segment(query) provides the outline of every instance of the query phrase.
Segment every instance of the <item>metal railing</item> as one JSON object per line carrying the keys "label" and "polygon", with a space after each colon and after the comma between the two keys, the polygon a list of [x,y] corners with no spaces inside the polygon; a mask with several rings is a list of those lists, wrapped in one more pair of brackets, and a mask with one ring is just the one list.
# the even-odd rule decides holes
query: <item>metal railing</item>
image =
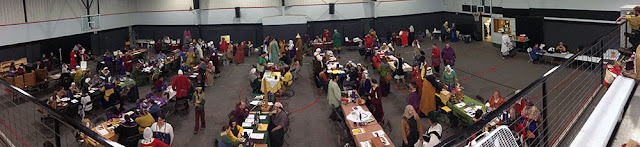
{"label": "metal railing", "polygon": [[[462,146],[469,145],[472,141],[477,133],[487,128],[492,121],[500,120],[501,125],[507,125],[517,137],[521,146],[567,146],[575,136],[569,134],[576,134],[588,116],[580,117],[584,114],[591,113],[592,109],[584,109],[591,104],[597,104],[604,92],[602,86],[604,71],[603,66],[606,64],[614,64],[609,61],[617,60],[605,56],[604,53],[611,49],[616,50],[621,47],[620,39],[621,27],[626,26],[626,23],[622,23],[608,33],[601,36],[586,47],[580,50],[568,59],[564,60],[560,65],[554,67],[509,99],[495,110],[483,115],[481,119],[461,132],[443,140],[438,146]],[[510,118],[504,119],[505,113],[515,112],[514,107],[518,102],[522,102],[523,99],[533,102],[535,107],[539,108],[540,114],[537,120],[533,121],[536,126],[526,123],[528,118],[524,118],[519,113],[512,113]],[[515,131],[523,128],[531,130],[535,137],[528,137]]]}
{"label": "metal railing", "polygon": [[[41,101],[24,91],[11,85],[4,80],[0,80],[0,107],[0,138],[1,142],[8,146],[44,146],[44,144],[51,144],[58,147],[77,146],[83,144],[78,141],[77,134],[82,133],[86,136],[94,140],[101,145],[108,147],[123,147],[123,146],[100,135],[88,128],[82,125],[79,119],[72,118],[58,111],[47,105],[45,101]],[[72,111],[77,112],[78,108],[68,108]]]}

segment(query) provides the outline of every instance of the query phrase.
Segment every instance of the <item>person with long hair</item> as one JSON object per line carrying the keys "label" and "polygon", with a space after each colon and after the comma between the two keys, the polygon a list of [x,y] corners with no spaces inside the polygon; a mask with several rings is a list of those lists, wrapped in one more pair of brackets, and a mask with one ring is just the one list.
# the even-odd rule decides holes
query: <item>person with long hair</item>
{"label": "person with long hair", "polygon": [[368,101],[369,100],[370,100],[372,105],[373,105],[374,110],[373,111],[374,118],[379,122],[384,124],[383,115],[384,117],[384,113],[381,100],[382,96],[382,92],[380,87],[379,86],[378,82],[374,79],[371,80],[371,85],[372,87],[369,93]]}
{"label": "person with long hair", "polygon": [[407,105],[406,107],[405,105],[404,113],[402,119],[402,129],[403,137],[402,135],[403,142],[402,146],[404,147],[408,147],[413,146],[418,140],[422,140],[421,136],[420,138],[420,134],[422,134],[423,130],[422,125],[420,119],[414,109],[412,105]]}
{"label": "person with long hair", "polygon": [[242,140],[244,139],[242,135],[243,129],[244,128],[239,125],[238,125],[237,121],[234,120],[230,120],[228,125],[230,126],[230,132],[228,134],[231,138],[231,139],[235,141]]}

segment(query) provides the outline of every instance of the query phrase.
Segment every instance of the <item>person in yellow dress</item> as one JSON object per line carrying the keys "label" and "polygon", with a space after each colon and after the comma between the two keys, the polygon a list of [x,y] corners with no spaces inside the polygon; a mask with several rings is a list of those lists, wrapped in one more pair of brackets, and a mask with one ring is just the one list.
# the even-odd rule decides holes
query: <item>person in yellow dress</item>
{"label": "person in yellow dress", "polygon": [[291,85],[293,81],[292,75],[291,72],[292,68],[290,68],[289,71],[286,72],[283,77],[280,81],[280,85],[282,85],[281,89],[279,90],[282,92],[284,92],[285,91],[287,87],[291,86]]}
{"label": "person in yellow dress", "polygon": [[568,50],[565,49],[567,48],[563,46],[563,42],[560,42],[558,46],[557,45],[556,50],[561,51],[559,52],[564,53]]}

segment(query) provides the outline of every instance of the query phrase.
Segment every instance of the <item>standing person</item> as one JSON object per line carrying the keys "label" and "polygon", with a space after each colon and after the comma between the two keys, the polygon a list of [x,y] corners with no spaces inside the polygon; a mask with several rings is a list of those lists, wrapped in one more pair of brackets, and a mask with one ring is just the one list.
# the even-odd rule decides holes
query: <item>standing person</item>
{"label": "standing person", "polygon": [[153,133],[153,137],[165,143],[166,144],[171,145],[174,139],[174,131],[172,125],[166,122],[166,120],[165,116],[161,114],[161,115],[158,116],[157,122],[153,123],[150,127]]}
{"label": "standing person", "polygon": [[[189,79],[185,76],[183,75],[183,71],[181,70],[178,71],[178,76],[177,76],[172,80],[171,85],[174,91],[176,91],[176,98],[179,100],[186,99],[188,90],[191,88],[191,83]],[[187,107],[188,109],[188,104]]]}
{"label": "standing person", "polygon": [[215,67],[212,61],[209,61],[207,65],[206,74],[207,75],[206,80],[206,86],[213,86],[214,82],[215,74]]}
{"label": "standing person", "polygon": [[435,42],[432,46],[432,53],[431,57],[432,65],[435,70],[436,73],[438,73],[441,71],[439,70],[440,68],[441,61],[440,56],[440,49],[436,46]]}
{"label": "standing person", "polygon": [[125,55],[123,57],[124,67],[126,71],[127,72],[131,73],[133,66],[133,59],[129,52],[125,52]]}
{"label": "standing person", "polygon": [[448,32],[449,32],[448,22],[446,20],[445,22],[442,26],[441,35],[441,40],[442,42],[446,42]]}
{"label": "standing person", "polygon": [[403,137],[402,135],[403,142],[402,146],[405,147],[412,147],[418,140],[422,140],[421,135],[423,131],[422,125],[420,119],[417,114],[413,107],[410,105],[406,105],[405,108],[404,113],[402,119],[402,127]]}
{"label": "standing person", "polygon": [[287,44],[287,48],[288,52],[287,51],[286,55],[289,59],[293,59],[295,56],[296,52],[295,45],[293,41],[294,40],[289,40],[289,44]]}
{"label": "standing person", "polygon": [[[295,49],[295,54],[294,61],[297,62],[301,63],[304,57],[305,52],[304,54],[303,42],[304,42],[300,37],[300,35],[297,35],[296,38],[297,40],[294,47]],[[303,64],[298,64],[301,65]]]}
{"label": "standing person", "polygon": [[456,42],[458,41],[458,37],[457,30],[455,23],[452,23],[450,32],[451,36],[451,42]]}
{"label": "standing person", "polygon": [[183,42],[184,44],[188,44],[188,43],[192,42],[192,38],[191,33],[189,30],[185,30],[183,33]]}
{"label": "standing person", "polygon": [[70,54],[69,52],[70,58],[70,63],[69,67],[75,67],[76,63],[76,59],[77,55],[75,51],[76,50],[71,50]]}
{"label": "standing person", "polygon": [[271,39],[269,35],[268,35],[264,38],[263,42],[263,46],[262,44],[263,51],[261,52],[269,52],[268,50],[270,42]]}
{"label": "standing person", "polygon": [[383,57],[378,68],[378,70],[380,74],[380,84],[382,92],[382,96],[387,96],[390,92],[390,85],[391,75],[393,71],[387,61],[387,60],[386,56],[384,59]]}
{"label": "standing person", "polygon": [[417,89],[417,83],[415,82],[410,82],[409,87],[411,91],[411,92],[407,100],[407,104],[411,106],[413,106],[413,108],[416,112],[420,112],[420,101],[421,99],[420,94]]}
{"label": "standing person", "polygon": [[284,54],[284,53],[286,50],[285,42],[282,38],[278,38],[278,44],[279,50],[279,54]]}
{"label": "standing person", "polygon": [[202,90],[202,87],[198,87],[197,86],[196,91],[193,95],[194,99],[195,121],[194,134],[197,134],[200,129],[204,130],[206,126],[205,117],[204,106],[206,101],[205,96],[205,95]]}
{"label": "standing person", "polygon": [[409,43],[408,35],[410,35],[406,32],[408,31],[402,30],[399,33],[400,37],[401,35],[401,40],[402,44],[401,42],[402,47],[404,47],[408,46],[408,41]]}
{"label": "standing person", "polygon": [[157,139],[154,139],[153,130],[152,132],[151,128],[147,127],[148,128],[144,128],[143,135],[143,139],[139,139],[137,147],[171,147],[171,146]]}
{"label": "standing person", "polygon": [[338,31],[337,29],[334,29],[334,33],[332,37],[330,38],[332,38],[333,46],[334,50],[339,54],[340,54],[340,52],[342,45],[342,36]]}
{"label": "standing person", "polygon": [[632,45],[631,49],[636,49],[637,47],[640,43],[640,6],[637,6],[633,8],[633,15],[629,15],[629,13],[626,14],[628,15],[620,16],[620,17],[616,19],[616,22],[623,20],[621,19],[625,19],[628,21],[628,25],[631,29],[631,33],[624,32],[626,33],[623,34],[627,37],[629,37],[629,41]]}
{"label": "standing person", "polygon": [[336,76],[332,76],[331,79],[328,84],[327,95],[327,99],[329,103],[334,109],[335,110],[331,112],[330,119],[334,120],[338,120],[337,112],[341,112],[340,107],[341,99],[341,95],[342,93],[337,83],[338,79]]}
{"label": "standing person", "polygon": [[197,70],[198,74],[196,78],[197,84],[197,86],[202,87],[206,86],[205,85],[206,80],[208,75],[206,75],[207,65],[203,58],[201,61],[199,65],[197,66]]}
{"label": "standing person", "polygon": [[227,51],[229,45],[225,38],[224,39],[223,37],[219,43],[219,47],[220,47],[219,53],[226,54],[227,52]]}
{"label": "standing person", "polygon": [[406,82],[404,77],[405,73],[402,67],[403,67],[404,61],[403,61],[404,59],[402,58],[400,53],[397,53],[396,56],[398,60],[397,59],[395,73],[394,79],[395,78],[397,83],[400,88],[398,89],[402,90],[405,89]]}
{"label": "standing person", "polygon": [[374,79],[372,79],[371,82],[372,87],[369,93],[369,97],[368,98],[373,106],[374,109],[373,114],[375,119],[379,122],[383,124],[384,124],[384,120],[383,119],[384,113],[381,100],[382,96],[382,91],[381,91],[377,81]]}
{"label": "standing person", "polygon": [[442,76],[442,82],[446,85],[447,85],[449,89],[451,89],[455,88],[456,85],[457,75],[456,73],[451,66],[447,65],[445,68],[445,71]]}
{"label": "standing person", "polygon": [[454,66],[455,61],[456,57],[455,52],[453,48],[451,48],[450,43],[446,43],[445,47],[442,51],[442,57],[444,58],[445,64],[446,65]]}
{"label": "standing person", "polygon": [[323,42],[329,42],[331,38],[331,34],[329,30],[326,28],[325,28],[322,36],[323,38],[322,37]]}
{"label": "standing person", "polygon": [[506,59],[506,57],[509,57],[509,53],[511,44],[511,42],[508,32],[503,32],[502,35],[501,53],[502,53],[503,59]]}
{"label": "standing person", "polygon": [[430,81],[426,79],[426,75],[422,80],[423,81],[422,85],[421,94],[420,109],[419,109],[424,115],[429,114],[430,111],[432,111],[436,110],[436,106],[435,95],[436,89]]}
{"label": "standing person", "polygon": [[[416,87],[419,95],[422,88],[422,77],[420,65],[415,65],[414,67],[413,65],[412,78],[412,82],[414,82],[417,84],[415,85]],[[427,69],[428,71],[426,72],[430,72],[431,67],[426,67],[429,69]],[[419,112],[419,110],[418,108],[414,109]]]}
{"label": "standing person", "polygon": [[244,54],[245,56],[244,49],[246,48],[245,41],[244,41],[236,48],[236,52],[234,58],[234,63],[239,64],[239,63],[243,63],[244,61]]}
{"label": "standing person", "polygon": [[279,50],[278,43],[274,38],[269,45],[269,57],[268,55],[270,63],[279,63],[279,55],[280,51]]}
{"label": "standing person", "polygon": [[285,111],[282,104],[280,102],[276,102],[275,104],[274,102],[274,110],[270,112],[270,115],[272,115],[274,119],[273,118],[272,123],[274,125],[269,125],[269,130],[271,138],[271,143],[272,147],[280,147],[283,145],[284,141],[285,128],[288,128],[288,115]]}
{"label": "standing person", "polygon": [[412,44],[415,40],[415,30],[413,25],[412,24],[409,28],[408,37],[408,42],[412,42]]}

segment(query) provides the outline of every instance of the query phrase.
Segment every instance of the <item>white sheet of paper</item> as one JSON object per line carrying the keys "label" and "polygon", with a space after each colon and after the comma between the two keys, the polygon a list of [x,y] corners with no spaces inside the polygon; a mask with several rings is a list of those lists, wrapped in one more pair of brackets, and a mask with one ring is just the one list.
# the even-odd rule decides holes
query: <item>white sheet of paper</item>
{"label": "white sheet of paper", "polygon": [[243,122],[242,125],[242,127],[247,128],[252,126],[251,123]]}
{"label": "white sheet of paper", "polygon": [[262,119],[260,120],[266,119],[267,116],[265,115],[261,115],[260,114],[259,119]]}
{"label": "white sheet of paper", "polygon": [[109,133],[106,129],[96,129],[97,133],[98,133],[103,136]]}
{"label": "white sheet of paper", "polygon": [[252,133],[250,136],[251,139],[263,139],[265,134],[263,133]]}
{"label": "white sheet of paper", "polygon": [[379,137],[375,134],[384,135],[385,134],[384,130],[380,130],[376,131],[372,132],[372,133],[374,137]]}
{"label": "white sheet of paper", "polygon": [[82,70],[87,69],[87,61],[81,61],[80,64],[81,69],[84,69]]}
{"label": "white sheet of paper", "polygon": [[249,103],[251,104],[249,105],[256,105],[261,101],[253,101]]}
{"label": "white sheet of paper", "polygon": [[362,141],[364,142],[360,142],[360,146],[363,147],[372,147],[371,142],[369,141]]}

